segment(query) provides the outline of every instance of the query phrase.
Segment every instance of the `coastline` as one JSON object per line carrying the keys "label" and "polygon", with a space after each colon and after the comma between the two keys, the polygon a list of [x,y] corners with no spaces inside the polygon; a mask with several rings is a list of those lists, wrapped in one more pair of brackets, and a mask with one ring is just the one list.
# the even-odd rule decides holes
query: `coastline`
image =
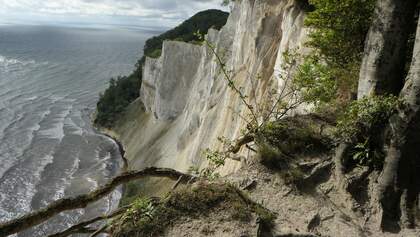
{"label": "coastline", "polygon": [[124,147],[120,141],[108,131],[104,129],[99,129],[95,127],[97,133],[106,137],[114,141],[114,142],[117,146],[123,162],[122,172],[126,172],[128,169],[128,161],[126,157],[125,156],[125,151]]}
{"label": "coastline", "polygon": [[94,122],[96,114],[96,108],[94,111],[90,112],[89,117],[90,123],[95,132],[100,135],[104,136],[112,140],[117,146],[123,162],[122,172],[126,172],[128,169],[128,160],[125,156],[126,153],[123,145],[114,134],[110,129],[105,128],[96,126]]}
{"label": "coastline", "polygon": [[[112,130],[105,128],[96,126],[94,122],[94,121],[96,114],[96,110],[92,111],[94,112],[89,113],[89,118],[92,129],[99,135],[103,136],[113,141],[116,145],[120,154],[123,164],[120,171],[122,173],[128,171],[128,160],[125,156],[126,153],[123,145],[113,133]],[[121,185],[119,188],[120,196],[119,198],[115,200],[116,204],[117,205],[110,205],[115,207],[110,209],[109,208],[108,213],[112,213],[112,211],[116,210],[121,204],[122,198],[124,194],[125,190],[125,185]]]}

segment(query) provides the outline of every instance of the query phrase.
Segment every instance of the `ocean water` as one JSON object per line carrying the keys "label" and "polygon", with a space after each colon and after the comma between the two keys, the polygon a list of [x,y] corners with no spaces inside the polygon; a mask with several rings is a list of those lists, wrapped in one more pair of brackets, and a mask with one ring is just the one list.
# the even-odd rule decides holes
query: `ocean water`
{"label": "ocean water", "polygon": [[[0,26],[0,223],[45,206],[52,201],[60,198],[84,193],[99,186],[120,172],[121,158],[116,145],[112,140],[95,132],[90,123],[90,115],[95,108],[99,93],[106,88],[109,78],[130,73],[134,68],[134,64],[140,56],[145,41],[153,33],[124,29],[95,29],[65,28],[41,26]],[[85,208],[62,213],[44,224],[30,230],[18,234],[17,236],[45,236],[67,227],[79,221],[107,212],[117,204],[119,194],[118,190],[108,197]]]}

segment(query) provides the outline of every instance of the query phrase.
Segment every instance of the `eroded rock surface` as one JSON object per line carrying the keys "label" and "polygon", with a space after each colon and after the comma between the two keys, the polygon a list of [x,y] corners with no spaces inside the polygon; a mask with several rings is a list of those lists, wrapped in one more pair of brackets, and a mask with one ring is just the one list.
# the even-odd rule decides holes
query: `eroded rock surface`
{"label": "eroded rock surface", "polygon": [[[224,137],[232,140],[237,138],[246,123],[239,115],[244,115],[246,109],[236,94],[229,89],[212,52],[207,46],[165,41],[161,57],[157,59],[146,58],[140,99],[144,105],[145,113],[139,109],[140,101],[132,105],[126,119],[114,130],[126,148],[131,167],[138,169],[148,166],[171,167],[186,172],[190,166],[204,167],[206,163],[202,156],[202,151],[207,148],[218,149],[221,145],[217,138]],[[290,49],[302,48],[307,32],[303,27],[304,12],[299,4],[292,0],[275,0],[265,1],[244,0],[237,2],[225,26],[219,31],[211,29],[206,37],[216,48],[225,61],[227,69],[232,71],[234,82],[250,99],[252,104],[258,104],[267,99],[267,91],[274,89],[279,90],[283,85],[280,74],[283,61],[283,53]],[[230,160],[222,172],[226,174],[239,169],[240,162]],[[242,152],[242,156],[246,157],[248,153]]]}

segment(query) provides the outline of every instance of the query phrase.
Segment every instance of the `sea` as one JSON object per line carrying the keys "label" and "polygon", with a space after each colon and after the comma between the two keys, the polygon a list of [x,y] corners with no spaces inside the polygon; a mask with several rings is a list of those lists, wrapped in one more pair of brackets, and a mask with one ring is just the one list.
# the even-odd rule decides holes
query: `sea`
{"label": "sea", "polygon": [[[58,199],[82,194],[93,190],[121,172],[122,166],[121,154],[113,140],[97,132],[91,124],[91,116],[94,111],[100,93],[106,89],[110,78],[129,74],[134,68],[135,63],[142,55],[142,51],[145,40],[157,33],[147,30],[112,27],[85,28],[77,27],[2,25],[0,29],[0,223],[41,208]],[[76,223],[108,212],[117,207],[121,191],[118,189],[107,197],[85,208],[62,213],[43,224],[13,236],[26,237],[46,236],[64,229]]]}

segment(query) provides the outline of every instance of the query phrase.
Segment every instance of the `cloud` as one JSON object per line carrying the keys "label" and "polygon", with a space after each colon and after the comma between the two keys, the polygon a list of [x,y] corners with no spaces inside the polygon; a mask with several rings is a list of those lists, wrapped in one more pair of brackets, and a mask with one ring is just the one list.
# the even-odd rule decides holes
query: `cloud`
{"label": "cloud", "polygon": [[126,24],[150,27],[154,25],[164,27],[171,27],[179,23],[199,11],[211,8],[221,8],[220,4],[222,0],[0,0],[0,20],[30,24],[37,23],[62,23],[69,22],[92,23],[100,23],[101,21],[107,24],[113,23],[118,24]]}

